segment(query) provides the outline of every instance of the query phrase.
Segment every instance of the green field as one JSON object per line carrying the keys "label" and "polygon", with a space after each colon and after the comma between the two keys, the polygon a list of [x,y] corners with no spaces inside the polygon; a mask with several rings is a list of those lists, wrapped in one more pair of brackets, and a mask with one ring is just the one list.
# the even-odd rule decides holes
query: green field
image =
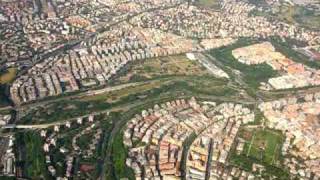
{"label": "green field", "polygon": [[199,5],[203,7],[218,7],[219,5],[219,0],[198,0],[197,4],[198,2],[198,6]]}
{"label": "green field", "polygon": [[246,128],[242,128],[239,133],[239,137],[245,140],[245,144],[244,149],[239,155],[235,152],[235,147],[232,151],[229,160],[232,165],[238,166],[248,171],[252,171],[252,166],[254,163],[263,165],[267,169],[263,172],[263,176],[268,177],[272,176],[276,176],[280,179],[288,179],[288,173],[285,169],[281,168],[282,166],[281,148],[284,141],[284,137],[280,132],[269,129],[264,129],[258,128],[252,129]]}
{"label": "green field", "polygon": [[118,133],[115,138],[112,147],[112,156],[114,157],[113,160],[113,164],[115,172],[114,172],[118,178],[125,178],[134,179],[134,173],[130,168],[126,167],[125,163],[128,151],[126,147],[123,144],[123,133]]}
{"label": "green field", "polygon": [[[294,24],[305,28],[317,30],[320,28],[320,14],[313,10],[311,10],[303,6],[285,4],[287,5],[275,6],[273,8],[273,12],[252,10],[251,14],[257,16],[263,16],[269,18],[270,20],[275,19],[285,22],[289,24]],[[254,4],[259,7],[269,7],[269,5],[263,0],[249,0],[250,3]]]}
{"label": "green field", "polygon": [[265,64],[252,65],[248,65],[241,63],[236,59],[233,57],[232,52],[233,50],[238,48],[248,46],[257,43],[259,43],[259,41],[248,39],[243,38],[243,39],[238,40],[238,42],[232,45],[227,47],[223,47],[215,50],[210,51],[210,54],[214,56],[214,57],[225,65],[233,69],[239,70],[243,75],[243,79],[251,89],[258,89],[258,86],[259,88],[261,82],[265,82],[269,79],[278,75],[277,71],[273,70],[272,67],[264,63]]}
{"label": "green field", "polygon": [[36,108],[29,110],[27,114],[23,117],[21,119],[20,123],[27,124],[37,123],[37,124],[54,122],[58,120],[65,120],[69,118],[76,117],[92,113],[92,112],[100,110],[104,110],[110,107],[110,104],[106,102],[102,103],[98,101],[93,101],[89,102],[73,100],[61,100],[61,101],[49,104],[45,106],[40,106]]}
{"label": "green field", "polygon": [[17,69],[15,68],[8,68],[6,72],[0,73],[0,84],[4,84],[11,83],[14,79],[17,73]]}
{"label": "green field", "polygon": [[254,130],[253,132],[249,132],[249,131],[246,133],[252,133],[252,134],[251,138],[247,139],[246,145],[245,146],[244,153],[248,156],[264,162],[271,165],[275,165],[277,160],[280,158],[280,153],[281,145],[283,142],[283,138],[281,134],[280,133],[269,130]]}
{"label": "green field", "polygon": [[[94,119],[100,123],[96,123],[96,127],[91,132],[84,135],[77,139],[77,143],[83,152],[86,150],[88,150],[94,136],[95,131],[101,128],[102,132],[101,138],[94,151],[93,150],[93,155],[89,157],[85,157],[82,155],[77,156],[77,160],[73,165],[78,168],[84,164],[96,167],[92,170],[87,172],[80,171],[79,175],[81,179],[96,179],[100,175],[102,170],[100,161],[104,159],[106,147],[108,142],[109,134],[113,128],[113,124],[106,114],[96,115]],[[20,155],[25,156],[25,162],[18,162],[23,165],[23,166],[28,178],[33,179],[50,179],[46,167],[44,155],[45,155],[42,149],[44,143],[37,131],[29,132],[22,133],[17,133],[17,143],[19,143],[19,148],[21,148],[25,151],[22,151]],[[68,153],[75,154],[72,151],[72,140],[74,136],[80,133],[90,125],[89,123],[85,123],[81,126],[73,126],[69,129],[61,127],[58,138],[57,137],[56,147],[51,147],[49,154],[51,158],[51,162],[56,169],[56,176],[64,176],[66,167],[65,160],[66,162],[66,154],[59,152],[60,147],[63,147],[71,151]],[[48,132],[51,132],[49,128]]]}
{"label": "green field", "polygon": [[290,42],[293,40],[287,40],[287,42],[284,42],[277,37],[271,37],[270,41],[276,49],[278,51],[284,55],[288,58],[289,58],[296,62],[304,64],[312,68],[319,69],[320,69],[320,61],[310,61],[308,57],[303,54],[299,53],[290,47],[294,44],[298,44],[300,42]]}
{"label": "green field", "polygon": [[118,81],[121,83],[144,81],[150,79],[158,78],[162,76],[179,76],[177,75],[194,76],[206,75],[211,74],[201,64],[196,61],[191,61],[184,55],[169,56],[165,57],[160,57],[144,60],[136,61],[128,71],[122,76],[120,76],[119,80],[115,80]]}
{"label": "green field", "polygon": [[315,29],[319,29],[320,27],[320,15],[315,14],[315,12],[306,8],[307,7],[299,6],[294,6],[290,5],[286,6],[284,5],[279,8],[279,13],[277,13],[277,17],[281,20],[294,24],[294,23],[307,28]]}
{"label": "green field", "polygon": [[224,80],[215,78],[211,76],[176,76],[178,77],[173,76],[160,81],[155,84],[151,83],[141,86],[129,88],[110,93],[101,94],[94,97],[87,97],[69,100],[63,100],[29,110],[27,114],[23,117],[21,119],[20,123],[28,124],[39,123],[46,123],[69,119],[70,118],[76,117],[98,111],[101,111],[113,108],[119,107],[120,109],[125,105],[132,103],[145,101],[147,99],[165,97],[175,97],[180,94],[191,96],[215,96],[228,98],[233,97],[237,98],[239,96],[237,91],[226,86],[227,82]]}
{"label": "green field", "polygon": [[6,106],[10,105],[10,101],[8,97],[6,92],[8,88],[8,84],[12,82],[16,76],[17,70],[16,68],[10,68],[4,71],[0,72],[0,107],[5,106]]}
{"label": "green field", "polygon": [[42,140],[38,132],[33,132],[30,131],[26,132],[22,132],[16,133],[16,141],[19,145],[21,149],[21,151],[17,153],[19,154],[23,157],[25,157],[25,161],[21,162],[17,162],[23,165],[26,172],[25,172],[27,177],[33,179],[46,179],[48,176],[46,169],[44,153],[42,149]]}
{"label": "green field", "polygon": [[10,100],[8,98],[6,94],[7,86],[5,85],[0,84],[0,107],[6,106],[10,105]]}

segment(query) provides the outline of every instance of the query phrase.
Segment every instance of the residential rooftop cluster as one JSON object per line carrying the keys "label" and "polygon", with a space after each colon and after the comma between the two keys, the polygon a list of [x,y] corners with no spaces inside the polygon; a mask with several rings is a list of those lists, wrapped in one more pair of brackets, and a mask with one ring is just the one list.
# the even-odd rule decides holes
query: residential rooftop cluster
{"label": "residential rooftop cluster", "polygon": [[272,89],[281,89],[298,88],[310,86],[320,85],[320,70],[315,69],[307,66],[301,63],[296,62],[288,58],[279,52],[278,53],[270,42],[264,42],[262,43],[248,46],[236,49],[232,51],[233,56],[240,62],[248,65],[252,65],[266,63],[281,74],[280,76],[269,79],[267,83],[263,82],[261,88],[269,90]]}
{"label": "residential rooftop cluster", "polygon": [[[16,104],[20,104],[51,96],[59,95],[66,92],[71,92],[97,85],[108,85],[108,82],[114,77],[128,64],[134,61],[156,57],[172,55],[189,52],[204,50],[200,46],[197,41],[188,39],[169,33],[165,33],[159,30],[151,29],[135,28],[128,24],[124,23],[117,27],[103,34],[94,44],[90,44],[89,48],[83,47],[74,49],[62,55],[53,56],[49,58],[29,69],[27,74],[18,78],[13,84],[10,90],[11,98]],[[218,42],[215,46],[221,46],[234,42],[229,40],[214,39],[205,43],[209,47]]]}
{"label": "residential rooftop cluster", "polygon": [[[123,143],[129,147],[128,157],[125,163],[133,169],[137,179],[180,179],[185,176],[188,179],[203,179],[207,176],[213,179],[222,175],[229,177],[238,177],[242,176],[247,177],[246,173],[241,174],[241,172],[236,174],[226,170],[228,154],[240,124],[250,122],[254,120],[254,114],[247,108],[240,104],[226,103],[218,104],[214,102],[197,102],[195,98],[188,100],[180,99],[164,103],[142,111],[127,123],[127,128],[124,132]],[[193,139],[194,136],[196,139],[189,149],[185,143]],[[208,157],[210,152],[215,152],[211,159]],[[186,169],[184,169],[182,163],[186,163]],[[211,167],[206,166],[210,160]],[[186,157],[183,152],[188,150]]]}
{"label": "residential rooftop cluster", "polygon": [[288,162],[304,165],[301,169],[296,169],[294,164],[291,168],[292,173],[296,174],[301,170],[300,176],[307,177],[305,176],[313,174],[316,180],[320,178],[320,171],[319,167],[320,161],[320,142],[319,144],[320,132],[319,130],[320,126],[319,120],[320,108],[320,93],[314,93],[312,94],[307,94],[301,97],[293,97],[269,102],[265,102],[259,105],[259,108],[267,119],[267,126],[281,131],[286,135],[287,139],[283,146],[282,150],[283,154],[289,154],[301,160],[295,161],[290,160],[290,156]]}
{"label": "residential rooftop cluster", "polygon": [[[31,58],[32,54],[26,38],[21,29],[21,28],[13,24],[2,22],[0,20],[0,40],[1,44],[0,49],[0,69],[4,69],[8,66],[12,66],[15,65],[18,60],[26,60],[26,59]],[[31,62],[28,61],[26,64],[22,63],[25,61],[21,61],[22,65],[27,65]]]}
{"label": "residential rooftop cluster", "polygon": [[68,23],[62,18],[58,18],[59,7],[53,2],[57,1],[39,0],[27,0],[25,1],[11,1],[1,2],[0,9],[2,10],[0,14],[2,15],[1,26],[5,27],[0,33],[0,37],[5,37],[5,42],[1,49],[0,54],[2,58],[7,58],[0,63],[0,67],[5,66],[15,66],[20,67],[31,66],[35,59],[40,57],[36,54],[53,51],[57,48],[61,47],[66,42],[79,39],[90,33],[84,29],[80,29]]}
{"label": "residential rooftop cluster", "polygon": [[[51,177],[54,177],[58,179],[62,179],[75,177],[82,173],[87,173],[92,170],[90,163],[90,159],[94,159],[100,142],[103,135],[103,130],[101,127],[100,121],[97,121],[95,115],[88,115],[90,116],[76,118],[72,121],[67,121],[58,125],[52,126],[48,128],[44,129],[40,131],[40,136],[44,139],[43,146],[43,150],[45,157],[45,161],[46,167]],[[90,141],[80,141],[79,139],[89,136]],[[83,163],[83,159],[87,160],[87,163]],[[74,161],[78,158],[78,162]],[[84,164],[85,168],[83,166]]]}
{"label": "residential rooftop cluster", "polygon": [[0,114],[0,126],[8,124],[12,118],[12,115],[10,114]]}
{"label": "residential rooftop cluster", "polygon": [[[320,91],[320,60],[320,30],[297,21],[296,8],[307,15],[319,15],[317,0],[236,0],[173,0],[0,0],[0,91],[0,102],[2,97],[6,102],[0,104],[0,178],[56,179],[60,180],[77,179],[101,179],[174,180],[229,180],[280,179],[279,174],[287,179],[320,180]],[[273,75],[255,91],[254,75],[263,76],[264,70]],[[284,8],[293,7],[286,17],[277,16]],[[216,5],[204,7],[210,1]],[[184,55],[193,62],[186,62]],[[89,112],[90,114],[74,117]]]}
{"label": "residential rooftop cluster", "polygon": [[[254,118],[253,114],[247,114],[243,115],[237,115],[229,117],[224,117],[211,125],[203,132],[202,132],[192,144],[188,152],[187,159],[186,171],[186,175],[187,179],[206,179],[206,177],[211,177],[208,179],[233,179],[231,178],[251,179],[255,177],[254,175],[250,173],[228,165],[228,158],[239,128],[242,123],[252,122]],[[213,117],[219,117],[219,115],[215,115]]]}
{"label": "residential rooftop cluster", "polygon": [[[27,66],[26,72],[20,75],[12,85],[10,91],[11,98],[15,104],[20,104],[62,94],[66,92],[72,92],[98,85],[107,85],[129,63],[137,60],[197,51],[208,50],[231,44],[241,37],[248,37],[265,38],[271,36],[279,36],[283,38],[289,38],[305,42],[317,42],[320,33],[313,31],[276,21],[271,22],[264,17],[250,15],[251,11],[256,8],[254,5],[233,0],[222,0],[221,5],[221,11],[214,11],[201,8],[180,0],[168,0],[164,2],[159,0],[127,1],[103,0],[99,1],[79,0],[74,1],[68,0],[59,1],[41,0],[27,0],[19,3],[7,2],[0,6],[3,10],[3,21],[13,24],[12,29],[2,31],[5,36],[12,37],[12,41],[5,43],[4,48],[0,53],[5,53],[5,57],[22,55],[26,54],[26,58],[18,58],[22,64],[14,65],[17,59],[10,61],[11,58],[5,58],[0,61],[6,63],[6,66]],[[290,65],[289,71],[295,72],[277,78],[271,79],[269,83],[272,88],[278,89],[300,87],[319,84],[319,72],[299,64]],[[14,49],[24,45],[27,50],[14,51],[6,53],[11,42],[20,46],[14,46]],[[13,39],[24,39],[25,43],[18,43]],[[223,72],[219,72],[223,77],[227,77]]]}
{"label": "residential rooftop cluster", "polygon": [[272,21],[268,20],[266,17],[260,16],[254,16],[250,15],[251,11],[256,8],[254,5],[243,2],[239,2],[234,0],[224,0],[221,4],[221,10],[217,11],[202,9],[192,5],[182,4],[176,7],[170,9],[160,10],[145,13],[142,15],[132,19],[131,22],[142,27],[150,27],[174,32],[186,37],[205,38],[228,37],[234,38],[243,37],[249,37],[264,38],[272,36],[279,36],[285,38],[294,39],[308,43],[318,43],[320,34],[318,31],[313,31],[300,27],[294,25],[290,25],[276,20]]}
{"label": "residential rooftop cluster", "polygon": [[162,8],[166,6],[172,6],[181,2],[178,0],[166,0],[165,5],[163,1],[134,1],[129,1],[125,2],[113,0],[109,1],[73,0],[31,0],[17,1],[19,0],[10,1],[2,0],[0,7],[0,20],[1,24],[0,39],[4,37],[5,41],[0,48],[0,68],[8,66],[28,67],[32,66],[35,62],[41,61],[46,54],[54,52],[70,45],[72,46],[93,35],[98,31],[102,30],[112,22],[118,22],[126,18],[130,15],[136,14],[147,9],[158,8]]}
{"label": "residential rooftop cluster", "polygon": [[0,36],[4,36],[6,40],[1,47],[0,69],[7,66],[30,67],[35,63],[43,60],[49,54],[63,51],[65,48],[69,49],[80,43],[91,39],[115,24],[125,21],[129,21],[132,25],[140,27],[149,27],[172,32],[185,37],[206,39],[221,38],[230,38],[249,37],[264,38],[270,36],[278,36],[297,40],[313,44],[319,44],[319,32],[309,30],[305,28],[276,21],[271,21],[264,17],[260,16],[255,16],[251,14],[252,10],[259,8],[254,5],[234,0],[224,0],[220,2],[221,10],[215,11],[198,7],[181,0],[167,0],[163,1],[157,0],[145,0],[141,1],[135,0],[126,1],[106,0],[93,1],[89,0],[43,0],[7,1],[3,0],[0,6],[1,11],[0,16],[1,26],[6,27],[0,32]]}

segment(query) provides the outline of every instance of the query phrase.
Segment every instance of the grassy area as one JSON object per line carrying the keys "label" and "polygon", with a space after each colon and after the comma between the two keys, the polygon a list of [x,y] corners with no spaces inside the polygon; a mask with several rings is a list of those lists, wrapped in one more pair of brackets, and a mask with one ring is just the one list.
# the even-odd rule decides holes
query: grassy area
{"label": "grassy area", "polygon": [[159,88],[162,84],[163,86],[163,82],[159,81],[154,81],[156,82],[151,82],[146,84],[130,87],[123,89],[119,90],[119,91],[103,93],[98,95],[92,96],[88,96],[81,99],[81,101],[100,101],[111,102],[115,102],[122,98],[134,93],[142,92],[148,90],[156,88]]}
{"label": "grassy area", "polygon": [[301,26],[308,28],[315,29],[319,29],[320,27],[320,23],[319,18],[320,20],[320,15],[318,15],[313,11],[306,8],[307,7],[300,6],[294,5],[296,6],[290,5],[284,5],[279,8],[279,12],[276,15],[279,19],[287,22],[293,24],[298,24]]}
{"label": "grassy area", "polygon": [[61,101],[49,104],[50,105],[42,106],[38,107],[35,109],[30,110],[26,116],[22,117],[20,123],[29,124],[36,122],[37,123],[48,123],[53,122],[59,120],[65,120],[74,117],[76,117],[92,113],[92,112],[100,110],[104,110],[108,108],[110,108],[110,104],[105,102],[104,103],[97,101],[91,101],[89,102],[73,100],[61,100]]}
{"label": "grassy area", "polygon": [[239,133],[239,137],[245,140],[245,144],[243,152],[240,155],[236,154],[234,149],[233,149],[229,158],[231,163],[232,164],[240,167],[248,171],[252,171],[252,165],[255,163],[265,165],[266,171],[262,174],[267,177],[273,176],[277,176],[279,180],[280,179],[284,179],[288,178],[288,172],[280,166],[282,160],[281,153],[281,148],[284,141],[284,137],[280,132],[268,129],[263,129],[265,130],[259,128],[255,129],[242,128]]}
{"label": "grassy area", "polygon": [[232,152],[229,158],[230,158],[230,160],[231,164],[239,167],[247,171],[248,171],[252,172],[252,165],[255,163],[262,164],[267,169],[263,172],[262,173],[262,177],[266,179],[273,179],[286,180],[290,179],[289,177],[289,173],[284,169],[279,167],[273,166],[271,166],[267,164],[261,163],[258,161],[254,159],[249,158],[245,155],[241,154],[242,155],[237,155],[236,153]]}
{"label": "grassy area", "polygon": [[115,136],[114,142],[112,146],[113,165],[115,172],[115,173],[117,176],[117,178],[128,178],[131,180],[135,179],[134,177],[134,173],[132,169],[127,167],[125,163],[128,152],[128,150],[123,144],[123,132],[119,133]]}
{"label": "grassy area", "polygon": [[243,74],[243,78],[245,82],[249,85],[249,87],[253,89],[257,89],[260,85],[261,82],[266,82],[269,78],[274,77],[278,75],[277,71],[273,70],[272,67],[264,63],[265,64],[252,65],[248,65],[241,63],[233,57],[232,52],[232,50],[242,47],[254,44],[259,42],[259,41],[247,39],[240,39],[238,42],[230,46],[221,48],[214,50],[213,50],[209,53],[214,56],[214,57],[225,65],[237,70],[238,70]]}
{"label": "grassy area", "polygon": [[[102,114],[95,116],[95,121],[98,121],[95,128],[91,131],[78,138],[76,142],[84,154],[89,148],[90,143],[91,144],[95,134],[99,128],[103,131],[101,137],[96,145],[96,149],[92,151],[92,156],[86,157],[82,155],[77,156],[74,165],[74,166],[78,171],[80,166],[84,164],[95,167],[94,169],[87,172],[80,171],[79,175],[81,179],[96,179],[100,174],[102,169],[101,162],[104,159],[106,146],[108,142],[108,138],[113,127],[113,123],[106,114]],[[74,137],[91,125],[91,123],[85,122],[81,126],[73,124],[70,128],[61,127],[58,138],[57,137],[56,147],[52,147],[49,153],[50,155],[52,164],[55,166],[57,176],[64,176],[66,167],[66,154],[60,152],[60,147],[63,147],[69,150],[69,153],[74,154],[72,151],[72,141]],[[32,143],[29,141],[25,141],[26,149],[32,147]],[[40,166],[46,168],[45,164],[40,164]],[[39,149],[42,150],[42,146],[41,143]],[[41,156],[37,153],[40,158],[43,154]],[[49,130],[49,134],[50,132],[53,130]],[[41,159],[42,161],[44,162],[46,161]],[[30,151],[34,149],[31,148]]]}
{"label": "grassy area", "polygon": [[6,93],[6,92],[8,88],[8,83],[11,83],[14,79],[17,73],[17,69],[15,68],[10,68],[3,72],[0,72],[0,107],[5,106],[6,106],[10,105],[10,101]]}
{"label": "grassy area", "polygon": [[17,69],[15,68],[8,68],[6,72],[0,73],[0,84],[4,84],[11,83],[14,79],[17,73]]}
{"label": "grassy area", "polygon": [[[244,152],[250,157],[260,160],[268,164],[272,165],[276,164],[276,161],[280,158],[280,154],[281,144],[282,144],[284,139],[280,133],[268,130],[255,130],[252,135],[250,139],[247,141]],[[248,131],[247,131],[246,133],[252,133]]]}
{"label": "grassy area", "polygon": [[169,76],[176,75],[174,76],[185,75],[205,75],[209,74],[205,68],[200,64],[198,62],[189,60],[185,55],[178,55],[174,56],[171,56],[154,58],[141,61],[137,61],[127,73],[123,76],[118,79],[122,83],[141,81],[151,79],[158,78],[162,76]]}
{"label": "grassy area", "polygon": [[[206,75],[200,76],[179,76],[163,77],[165,78],[158,77],[148,83],[142,85],[131,87],[114,92],[110,92],[101,94],[95,96],[85,97],[80,100],[85,101],[92,101],[92,100],[96,101],[115,102],[132,94],[140,93],[142,95],[146,95],[142,93],[154,89],[158,89],[166,85],[171,86],[175,86],[174,83],[178,83],[178,87],[180,82],[185,82],[187,90],[193,91],[197,91],[198,93],[209,94],[213,94],[219,91],[220,93],[221,89],[226,90],[224,86],[228,83],[224,80],[218,79],[212,76]],[[231,90],[226,92],[231,94]]]}
{"label": "grassy area", "polygon": [[266,2],[265,0],[249,0],[249,3],[253,4],[259,7],[268,7],[269,6]]}
{"label": "grassy area", "polygon": [[271,37],[270,41],[276,49],[276,50],[280,52],[288,58],[289,58],[295,61],[296,62],[304,64],[308,66],[316,69],[320,69],[320,62],[318,61],[310,61],[308,57],[292,49],[291,47],[293,43],[290,42],[290,40],[287,40],[287,42],[283,42],[280,38],[276,37]]}
{"label": "grassy area", "polygon": [[1,175],[0,178],[2,180],[16,180],[16,177],[4,176]]}
{"label": "grassy area", "polygon": [[107,93],[96,96],[82,98],[70,100],[63,100],[49,104],[49,105],[38,107],[29,111],[21,120],[20,122],[25,124],[40,123],[45,123],[68,119],[73,117],[77,117],[86,114],[96,111],[100,111],[108,109],[112,107],[120,107],[131,102],[140,102],[152,97],[159,97],[162,95],[168,95],[168,96],[180,94],[188,94],[196,96],[201,95],[229,97],[237,95],[237,91],[226,86],[227,82],[226,81],[209,76],[186,76],[188,77],[181,76],[173,77],[166,80],[161,80],[144,85],[125,89],[111,93]]}
{"label": "grassy area", "polygon": [[[265,11],[261,11],[253,10],[251,13],[256,16],[263,16],[269,18],[270,20],[275,19],[285,22],[289,24],[294,24],[310,29],[318,30],[320,27],[320,14],[303,6],[286,4],[286,5],[277,6],[273,8],[274,13],[269,12]],[[269,7],[269,5],[264,1],[266,0],[249,0],[250,3],[254,4],[259,7]]]}
{"label": "grassy area", "polygon": [[6,106],[10,105],[10,99],[9,101],[7,94],[6,96],[6,92],[7,88],[6,85],[4,85],[0,84],[0,107]]}
{"label": "grassy area", "polygon": [[280,10],[278,11],[280,11],[278,17],[279,19],[287,22],[291,24],[295,23],[295,21],[294,17],[293,17],[295,13],[295,9],[294,6],[281,6]]}
{"label": "grassy area", "polygon": [[46,169],[44,153],[42,149],[42,140],[40,136],[37,132],[33,132],[30,131],[26,132],[20,132],[16,133],[16,139],[19,144],[23,150],[19,153],[25,152],[25,154],[21,154],[21,156],[25,156],[25,161],[20,163],[24,164],[24,168],[26,171],[26,176],[32,179],[47,179],[45,178],[49,176],[46,173]]}
{"label": "grassy area", "polygon": [[219,4],[220,0],[198,0],[197,4],[203,7],[211,7],[218,8],[219,6]]}

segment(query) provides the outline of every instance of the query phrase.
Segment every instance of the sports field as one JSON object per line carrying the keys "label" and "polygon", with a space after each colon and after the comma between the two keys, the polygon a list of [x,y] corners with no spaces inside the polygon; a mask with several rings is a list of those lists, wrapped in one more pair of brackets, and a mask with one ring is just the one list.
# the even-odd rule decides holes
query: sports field
{"label": "sports field", "polygon": [[261,161],[270,165],[276,165],[276,164],[280,157],[281,148],[283,143],[284,139],[281,133],[272,130],[266,129],[264,130],[260,129],[257,129],[253,130],[247,130],[243,131],[242,135],[246,142],[243,152],[247,157],[253,158],[259,161]]}

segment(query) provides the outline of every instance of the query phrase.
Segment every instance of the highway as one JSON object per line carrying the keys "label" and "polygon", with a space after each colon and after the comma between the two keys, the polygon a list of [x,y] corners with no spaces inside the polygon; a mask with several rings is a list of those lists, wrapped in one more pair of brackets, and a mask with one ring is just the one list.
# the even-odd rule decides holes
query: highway
{"label": "highway", "polygon": [[115,86],[110,86],[100,89],[94,90],[90,90],[82,92],[72,95],[61,96],[56,97],[53,99],[43,99],[36,102],[32,102],[24,104],[23,103],[20,107],[16,107],[16,109],[20,110],[37,107],[38,106],[43,106],[50,103],[58,102],[62,100],[68,100],[80,98],[84,97],[93,96],[105,93],[116,91],[127,88],[136,86],[140,86],[149,82],[138,82],[136,83],[128,83]]}

